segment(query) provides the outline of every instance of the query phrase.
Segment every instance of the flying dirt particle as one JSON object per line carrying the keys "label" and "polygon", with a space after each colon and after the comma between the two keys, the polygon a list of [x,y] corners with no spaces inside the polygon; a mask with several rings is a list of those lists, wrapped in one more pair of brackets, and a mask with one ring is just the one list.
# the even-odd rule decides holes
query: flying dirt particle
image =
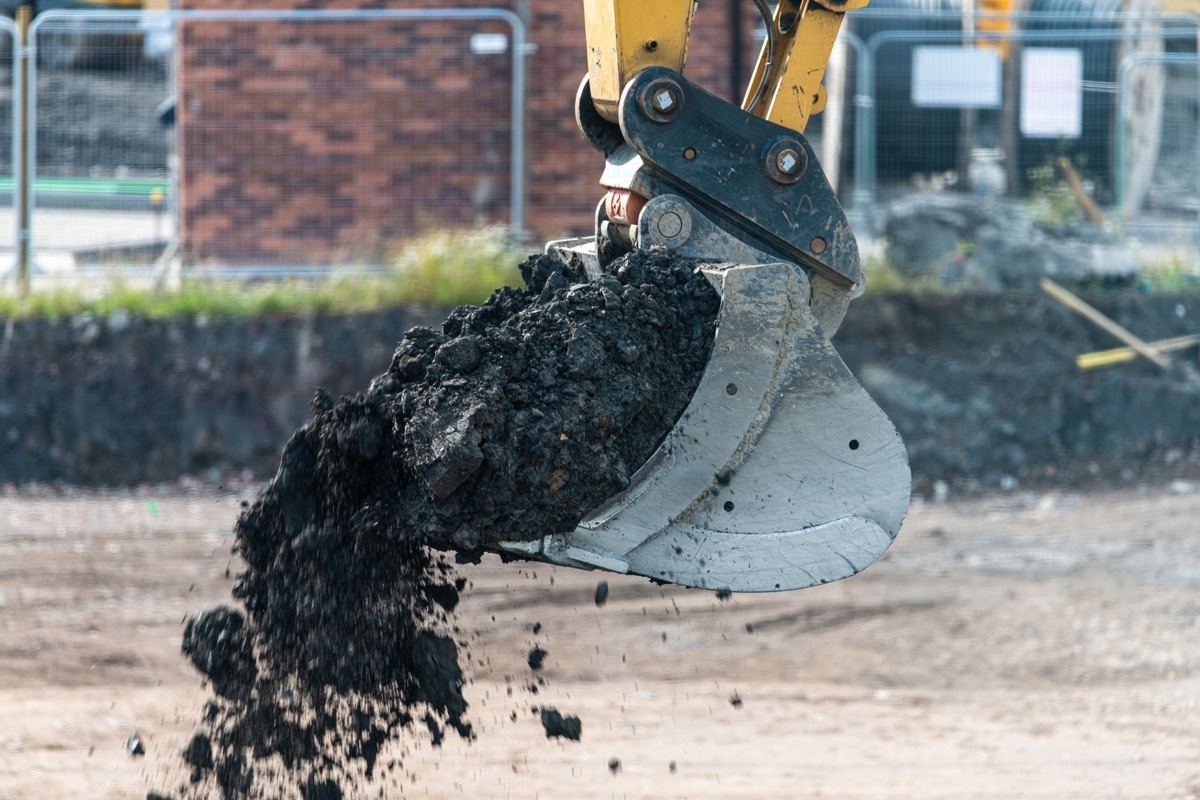
{"label": "flying dirt particle", "polygon": [[732,591],[729,589],[721,589],[716,592],[716,596],[718,600],[723,602],[729,600],[732,595]]}
{"label": "flying dirt particle", "polygon": [[607,601],[609,592],[609,587],[607,581],[600,581],[596,587],[594,598],[595,605],[598,607],[603,607]]}
{"label": "flying dirt particle", "polygon": [[182,752],[182,756],[185,763],[192,767],[191,782],[196,783],[201,781],[206,773],[214,769],[215,765],[210,738],[200,733],[196,733]]}
{"label": "flying dirt particle", "polygon": [[143,742],[140,736],[137,732],[132,732],[128,738],[126,744],[127,752],[132,756],[143,756],[146,752]]}
{"label": "flying dirt particle", "polygon": [[745,629],[748,634],[754,634],[754,625],[751,623],[745,623]]}
{"label": "flying dirt particle", "polygon": [[677,774],[677,765],[675,761],[671,761],[669,764],[669,770],[670,774]]}
{"label": "flying dirt particle", "polygon": [[211,680],[214,691],[222,697],[229,698],[248,695],[257,675],[250,636],[245,632],[245,617],[241,612],[228,606],[219,606],[198,613],[189,618],[184,631],[182,649],[196,668]]}
{"label": "flying dirt particle", "polygon": [[736,709],[742,707],[743,701],[739,695],[736,691],[729,699],[730,705]]}
{"label": "flying dirt particle", "polygon": [[611,773],[615,775],[620,771],[621,767],[621,763],[619,759],[613,756],[608,763],[608,767]]}
{"label": "flying dirt particle", "polygon": [[528,653],[528,664],[531,669],[536,671],[543,669],[544,660],[548,653],[547,651],[539,647],[535,647]]}
{"label": "flying dirt particle", "polygon": [[[422,718],[431,736],[431,744],[435,747],[439,747],[444,740],[444,733],[442,728],[431,714],[427,714]],[[338,797],[342,796],[339,793]]]}
{"label": "flying dirt particle", "polygon": [[540,622],[535,622],[532,627],[532,633],[535,635],[539,635],[542,629],[542,626]]}
{"label": "flying dirt particle", "polygon": [[335,782],[327,780],[321,781],[311,780],[301,788],[301,796],[302,800],[342,800],[344,795],[341,789]]}
{"label": "flying dirt particle", "polygon": [[554,708],[542,708],[540,712],[540,720],[547,738],[564,738],[574,741],[580,741],[582,725],[580,718],[574,715],[563,715]]}
{"label": "flying dirt particle", "polygon": [[184,750],[183,755],[185,763],[203,769],[210,769],[214,766],[211,744],[209,738],[198,732],[192,738]]}

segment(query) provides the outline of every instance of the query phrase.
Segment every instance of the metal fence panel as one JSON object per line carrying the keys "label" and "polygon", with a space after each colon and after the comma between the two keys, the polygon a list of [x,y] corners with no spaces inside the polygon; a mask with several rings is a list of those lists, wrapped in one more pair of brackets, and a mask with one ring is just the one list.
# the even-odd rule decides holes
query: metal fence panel
{"label": "metal fence panel", "polygon": [[155,263],[174,234],[170,173],[171,131],[156,118],[156,108],[172,95],[170,51],[152,50],[152,34],[139,18],[124,15],[111,17],[55,16],[47,12],[31,26],[29,151],[31,159],[31,250],[36,273],[53,274],[106,266],[136,267]]}
{"label": "metal fence panel", "polygon": [[[1117,103],[1117,68],[1122,52],[1161,52],[1165,43],[1195,48],[1196,29],[1124,27],[1106,29],[1078,27],[990,33],[995,42],[1009,45],[1005,54],[968,42],[964,48],[962,32],[884,31],[869,39],[875,107],[869,179],[881,187],[907,187],[913,182],[947,184],[980,192],[1007,192],[1025,196],[1037,191],[1042,175],[1065,157],[1091,182],[1097,200],[1110,208],[1115,202]],[[930,50],[960,48],[962,54],[997,53],[999,88],[981,75],[975,76],[978,102],[971,107],[952,98],[954,87],[970,92],[970,76],[946,67],[952,62],[934,60],[940,79],[953,78],[950,89],[933,87],[933,99],[916,84],[920,77],[920,58]],[[1072,66],[1078,74],[1069,86],[1049,86]],[[1073,97],[1080,101],[1073,114],[1060,106]],[[948,91],[946,102],[937,102],[937,91]]]}
{"label": "metal fence panel", "polygon": [[226,271],[293,271],[308,267],[384,265],[406,240],[428,228],[502,223],[520,229],[522,212],[524,35],[519,18],[506,10],[448,10],[388,11],[216,11],[131,13],[47,12],[35,20],[37,145],[33,240],[39,266],[138,265],[177,254],[186,266],[220,266]]}
{"label": "metal fence panel", "polygon": [[17,90],[21,66],[18,56],[18,49],[15,45],[17,33],[14,21],[0,15],[0,126],[6,126],[12,135],[6,136],[0,135],[0,284],[9,274],[14,274],[16,244],[18,237],[16,210],[17,205],[16,186],[17,169],[14,160],[20,134],[14,118],[14,111],[19,101]]}
{"label": "metal fence panel", "polygon": [[[1153,157],[1131,164],[1124,156],[1119,160],[1117,171],[1117,200],[1122,212],[1122,225],[1125,232],[1161,244],[1200,247],[1200,55],[1181,53],[1144,53],[1131,56],[1122,61],[1117,89],[1122,111],[1119,117],[1118,155],[1147,146],[1129,144],[1146,138],[1154,142]],[[1161,106],[1156,115],[1158,125],[1147,125],[1145,92],[1140,88],[1148,85],[1161,86]]]}

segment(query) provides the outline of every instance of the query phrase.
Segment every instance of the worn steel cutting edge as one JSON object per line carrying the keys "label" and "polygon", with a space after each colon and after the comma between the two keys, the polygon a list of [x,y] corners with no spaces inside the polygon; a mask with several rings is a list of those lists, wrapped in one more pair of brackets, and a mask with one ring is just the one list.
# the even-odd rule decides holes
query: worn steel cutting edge
{"label": "worn steel cutting edge", "polygon": [[804,588],[855,575],[880,557],[897,535],[909,504],[911,480],[906,451],[897,430],[840,359],[809,307],[810,287],[804,272],[793,263],[705,266],[704,273],[722,297],[712,356],[690,405],[650,459],[635,473],[628,488],[589,514],[574,531],[529,542],[502,542],[503,549],[563,565],[636,574],[685,586],[740,591],[771,591]]}

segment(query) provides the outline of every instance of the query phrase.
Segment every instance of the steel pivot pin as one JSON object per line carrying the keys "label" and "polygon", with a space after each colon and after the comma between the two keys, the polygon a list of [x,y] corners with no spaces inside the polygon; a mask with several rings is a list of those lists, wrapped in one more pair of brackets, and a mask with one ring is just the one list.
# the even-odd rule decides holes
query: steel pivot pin
{"label": "steel pivot pin", "polygon": [[651,81],[639,91],[639,104],[644,115],[651,120],[660,123],[669,123],[678,115],[683,103],[683,92],[679,84],[669,78],[658,78]]}
{"label": "steel pivot pin", "polygon": [[799,142],[791,139],[783,138],[776,141],[768,147],[765,157],[764,167],[770,178],[774,181],[781,184],[789,184],[794,183],[804,176],[807,169],[807,152]]}

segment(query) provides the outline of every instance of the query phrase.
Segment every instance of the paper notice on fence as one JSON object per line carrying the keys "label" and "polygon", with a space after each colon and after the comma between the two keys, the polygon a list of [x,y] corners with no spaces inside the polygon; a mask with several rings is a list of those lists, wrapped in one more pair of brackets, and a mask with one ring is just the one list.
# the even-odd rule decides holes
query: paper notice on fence
{"label": "paper notice on fence", "polygon": [[1032,138],[1080,138],[1082,131],[1082,52],[1074,49],[1027,48],[1022,50],[1022,65],[1020,115],[1020,130],[1024,136]]}
{"label": "paper notice on fence", "polygon": [[1001,103],[1001,60],[998,51],[987,48],[932,46],[920,46],[913,49],[912,104],[919,107],[964,108],[998,108]]}

